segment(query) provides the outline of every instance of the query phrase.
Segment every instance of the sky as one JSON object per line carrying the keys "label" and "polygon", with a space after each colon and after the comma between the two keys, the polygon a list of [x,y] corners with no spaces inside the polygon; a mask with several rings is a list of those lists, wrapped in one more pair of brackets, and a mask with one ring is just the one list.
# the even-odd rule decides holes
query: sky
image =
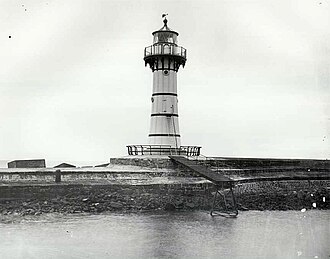
{"label": "sky", "polygon": [[152,71],[143,64],[143,48],[152,44],[152,32],[162,27],[161,14],[168,13],[168,26],[179,33],[179,45],[187,48],[187,64],[178,73],[179,120],[182,145],[202,145],[202,154],[208,156],[294,158],[330,158],[330,0],[285,0],[147,1],[129,0],[125,1],[57,0],[0,0],[0,160],[40,158],[59,161],[108,161],[110,157],[125,156],[127,144],[147,144],[151,111]]}

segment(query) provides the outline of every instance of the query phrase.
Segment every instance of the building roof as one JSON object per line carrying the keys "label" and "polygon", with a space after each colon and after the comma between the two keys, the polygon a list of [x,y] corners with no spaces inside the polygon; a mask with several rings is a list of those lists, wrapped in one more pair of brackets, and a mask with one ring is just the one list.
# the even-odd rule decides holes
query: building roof
{"label": "building roof", "polygon": [[167,26],[167,20],[166,18],[162,21],[164,22],[164,26],[158,30],[153,32],[152,35],[156,34],[154,33],[163,32],[170,32],[175,33],[178,37],[179,33],[175,31],[174,31],[170,28]]}
{"label": "building roof", "polygon": [[76,166],[66,163],[62,163],[60,164],[53,167],[55,168],[76,168]]}
{"label": "building roof", "polygon": [[106,167],[110,165],[110,163],[105,163],[103,164],[93,166],[95,167]]}

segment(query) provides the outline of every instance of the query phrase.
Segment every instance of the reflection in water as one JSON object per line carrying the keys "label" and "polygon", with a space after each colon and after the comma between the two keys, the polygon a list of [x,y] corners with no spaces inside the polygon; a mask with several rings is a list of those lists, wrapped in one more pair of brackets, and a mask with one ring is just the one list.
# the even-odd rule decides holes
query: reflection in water
{"label": "reflection in water", "polygon": [[217,217],[213,218],[204,212],[196,212],[149,214],[135,214],[67,215],[51,214],[19,218],[12,217],[0,218],[0,248],[1,258],[328,258],[329,254],[329,211],[316,211],[303,212],[292,211],[280,212],[260,212],[254,211],[242,212],[237,219]]}
{"label": "reflection in water", "polygon": [[[152,239],[151,245],[153,245],[152,249],[152,257],[174,257],[198,257],[199,253],[205,256],[212,256],[217,248],[219,239],[213,239],[218,235],[222,237],[221,239],[230,238],[232,230],[231,226],[235,221],[235,219],[230,220],[223,218],[212,218],[206,213],[172,213],[149,217],[150,221],[148,234]],[[195,252],[197,246],[203,246],[200,251],[203,253]],[[222,248],[221,244],[219,248]]]}

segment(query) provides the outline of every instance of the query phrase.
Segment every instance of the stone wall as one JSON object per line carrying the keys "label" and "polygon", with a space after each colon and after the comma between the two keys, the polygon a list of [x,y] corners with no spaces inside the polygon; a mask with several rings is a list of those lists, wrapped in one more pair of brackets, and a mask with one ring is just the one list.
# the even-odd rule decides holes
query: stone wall
{"label": "stone wall", "polygon": [[247,183],[236,185],[235,190],[238,202],[241,206],[242,209],[257,210],[290,210],[313,209],[330,209],[330,205],[329,201],[330,197],[329,191],[330,187],[330,181],[326,180],[319,181],[321,180],[310,181],[304,180],[302,181],[276,181]]}
{"label": "stone wall", "polygon": [[[264,169],[277,168],[275,169],[286,168],[303,168],[307,170],[310,169],[318,170],[321,169],[330,170],[330,160],[304,159],[279,159],[257,158],[239,158],[217,157],[195,157],[196,161],[198,161],[209,166],[224,168],[249,169],[250,168]],[[148,167],[163,168],[176,168],[176,165],[166,156],[128,156],[130,157],[118,158],[110,158],[110,164],[132,165]]]}
{"label": "stone wall", "polygon": [[[62,182],[77,183],[77,184],[86,182],[91,183],[120,184],[130,183],[134,185],[138,184],[163,183],[167,182],[170,183],[174,181],[182,183],[195,182],[202,182],[200,181],[208,182],[207,180],[192,173],[184,169],[179,168],[175,169],[165,169],[150,170],[152,169],[125,171],[113,171],[104,169],[100,170],[94,169],[90,171],[79,169],[61,169],[61,178]],[[55,169],[48,170],[24,170],[12,171],[8,170],[0,171],[0,184],[19,183],[25,184],[46,183],[53,183],[55,180]]]}
{"label": "stone wall", "polygon": [[0,186],[0,214],[9,214],[13,213],[26,214],[38,214],[48,212],[63,212],[67,213],[82,212],[97,212],[118,210],[133,211],[159,210],[174,209],[206,209],[210,207],[212,184],[172,184],[150,185],[146,186],[118,185],[59,185],[19,186]]}
{"label": "stone wall", "polygon": [[[133,185],[77,184],[59,183],[61,184],[17,185],[0,186],[0,214],[38,214],[50,212],[73,213],[85,212],[124,211],[171,210],[210,210],[212,205],[215,187],[212,183],[190,184],[169,184]],[[239,210],[290,210],[313,209],[330,209],[329,202],[329,181],[291,181],[289,182],[264,182],[244,184],[234,187]]]}
{"label": "stone wall", "polygon": [[174,164],[168,156],[153,156],[155,157],[149,156],[129,156],[131,157],[119,158],[110,158],[110,164],[123,165],[131,165],[144,167],[155,168],[161,168],[174,169],[177,167],[175,163]]}
{"label": "stone wall", "polygon": [[296,168],[315,169],[313,170],[320,169],[325,169],[330,170],[330,160],[303,159],[279,159],[245,158],[230,158],[214,157],[210,157],[202,162],[212,166],[218,166],[222,168],[234,168],[241,169],[256,168],[260,169],[265,168],[274,168],[278,169],[283,168]]}

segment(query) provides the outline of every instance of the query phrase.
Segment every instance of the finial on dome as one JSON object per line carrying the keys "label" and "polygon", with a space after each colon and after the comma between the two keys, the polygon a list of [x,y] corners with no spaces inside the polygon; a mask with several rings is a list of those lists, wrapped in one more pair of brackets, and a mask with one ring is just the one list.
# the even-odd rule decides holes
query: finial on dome
{"label": "finial on dome", "polygon": [[167,26],[167,21],[166,16],[169,14],[162,14],[162,18],[164,18],[164,20],[163,21],[165,26]]}

